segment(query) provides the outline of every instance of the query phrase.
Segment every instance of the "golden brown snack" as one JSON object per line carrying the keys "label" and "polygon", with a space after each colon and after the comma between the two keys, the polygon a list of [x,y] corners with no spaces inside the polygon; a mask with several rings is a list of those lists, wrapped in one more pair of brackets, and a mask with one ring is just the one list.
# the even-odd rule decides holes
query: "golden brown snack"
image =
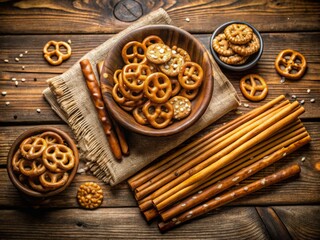
{"label": "golden brown snack", "polygon": [[186,118],[191,112],[192,106],[191,108],[191,103],[189,99],[185,97],[181,96],[176,96],[172,98],[171,98],[169,102],[172,104],[174,111],[174,113],[173,118],[179,120]]}
{"label": "golden brown snack", "polygon": [[146,55],[145,55],[147,50],[146,46],[141,43],[137,41],[133,41],[129,42],[123,47],[122,52],[122,56],[123,60],[126,64],[133,63],[145,63],[147,60]]}
{"label": "golden brown snack", "polygon": [[[68,59],[71,55],[71,48],[69,44],[65,42],[60,41],[58,42],[51,40],[53,41],[50,41],[45,45],[43,49],[44,57],[51,65],[60,65],[63,61]],[[61,52],[60,50],[61,46],[65,47],[67,52],[65,53]],[[54,48],[55,49],[51,51],[50,48],[52,45]],[[51,57],[56,56],[57,58],[57,60],[55,60]]]}
{"label": "golden brown snack", "polygon": [[148,47],[146,52],[146,56],[148,60],[149,61],[156,64],[162,64],[170,60],[172,55],[172,52],[170,47],[164,44],[158,43],[154,44],[153,44]]}
{"label": "golden brown snack", "polygon": [[173,117],[173,106],[168,102],[167,102],[161,104],[157,104],[150,101],[147,101],[144,105],[142,109],[144,115],[147,119],[150,124],[155,128],[159,128],[157,129],[163,128],[169,125]]}
{"label": "golden brown snack", "polygon": [[45,167],[49,170],[54,173],[59,173],[64,172],[70,170],[74,167],[75,162],[75,158],[72,149],[71,149],[65,145],[61,144],[55,144],[48,147],[47,147],[43,153],[42,158],[43,163]]}
{"label": "golden brown snack", "polygon": [[103,200],[103,192],[101,188],[97,183],[91,182],[86,182],[79,187],[77,194],[78,203],[84,208],[89,209],[93,209],[98,208],[101,204]]}
{"label": "golden brown snack", "polygon": [[146,46],[147,48],[151,45],[156,43],[160,43],[163,44],[163,42],[161,38],[155,35],[151,35],[145,38],[144,39],[142,42],[142,44]]}
{"label": "golden brown snack", "polygon": [[199,91],[199,88],[191,90],[189,90],[182,88],[180,92],[179,91],[179,95],[180,95],[189,99],[190,101],[194,99],[197,95]]}
{"label": "golden brown snack", "polygon": [[27,160],[32,160],[41,157],[43,152],[47,147],[47,143],[46,140],[40,137],[36,136],[32,136],[24,140],[20,145],[20,151],[22,156]]}
{"label": "golden brown snack", "polygon": [[188,90],[193,90],[199,88],[202,83],[203,79],[203,71],[202,67],[198,64],[194,62],[187,62],[181,67],[181,71],[179,72],[178,79],[181,86],[182,87]]}
{"label": "golden brown snack", "polygon": [[46,167],[43,164],[41,159],[35,159],[31,161],[29,160],[21,159],[20,163],[19,164],[19,169],[22,174],[28,177],[34,177],[38,176],[42,174],[46,171]]}
{"label": "golden brown snack", "polygon": [[247,43],[252,39],[253,35],[253,31],[250,27],[245,24],[237,24],[235,23],[230,25],[225,28],[224,32],[227,38],[231,43],[236,44],[243,44]]}
{"label": "golden brown snack", "polygon": [[170,77],[174,77],[178,75],[180,71],[183,64],[184,64],[184,60],[182,56],[179,54],[172,54],[172,55],[171,59],[167,62],[159,66],[161,71],[166,74],[166,75]]}
{"label": "golden brown snack", "polygon": [[248,43],[240,45],[236,44],[229,43],[229,45],[234,52],[242,56],[249,56],[253,54],[259,50],[260,46],[260,42],[257,36],[253,33],[253,37],[252,38]]}
{"label": "golden brown snack", "polygon": [[128,64],[123,67],[122,74],[123,83],[128,87],[131,91],[138,92],[143,90],[144,83],[146,79],[151,73],[151,71],[148,65],[144,64],[143,64],[131,63],[133,64]]}
{"label": "golden brown snack", "polygon": [[230,46],[230,44],[226,37],[227,36],[223,33],[222,33],[218,35],[213,39],[212,45],[213,49],[219,54],[223,56],[229,57],[228,56],[234,55],[234,51],[233,50]]}
{"label": "golden brown snack", "polygon": [[240,65],[244,63],[245,63],[245,61],[249,58],[247,57],[246,57],[236,54],[233,55],[228,57],[223,56],[219,56],[220,60],[227,64],[234,65]]}
{"label": "golden brown snack", "polygon": [[143,91],[146,97],[155,103],[164,103],[168,101],[171,96],[172,90],[171,82],[170,79],[164,74],[159,72],[157,73],[153,73],[147,77],[146,81],[145,79],[144,87]]}
{"label": "golden brown snack", "polygon": [[42,186],[45,188],[53,190],[63,186],[64,185],[65,185],[69,177],[69,175],[67,172],[61,173],[53,173],[49,171],[47,171],[40,175],[39,180]]}
{"label": "golden brown snack", "polygon": [[304,56],[300,53],[294,50],[290,49],[286,49],[286,50],[281,51],[278,55],[275,61],[275,66],[276,70],[280,75],[285,77],[289,79],[297,80],[301,78],[304,74],[307,67],[307,62]]}
{"label": "golden brown snack", "polygon": [[240,87],[241,91],[245,98],[252,101],[260,101],[264,99],[267,96],[268,92],[268,87],[264,79],[260,76],[256,74],[249,74],[245,76],[240,80]]}
{"label": "golden brown snack", "polygon": [[172,49],[172,53],[174,54],[178,54],[182,56],[185,62],[191,61],[191,58],[188,52],[185,50],[179,47],[175,46],[173,46]]}
{"label": "golden brown snack", "polygon": [[64,141],[63,141],[62,137],[58,134],[54,132],[48,131],[43,133],[39,136],[44,139],[45,139],[48,145],[55,144],[63,144]]}
{"label": "golden brown snack", "polygon": [[15,153],[12,160],[12,167],[14,172],[18,173],[20,172],[19,165],[21,161],[24,158],[21,155],[21,153],[19,149],[15,152]]}
{"label": "golden brown snack", "polygon": [[143,125],[147,125],[148,123],[148,121],[146,117],[143,113],[142,109],[143,105],[136,107],[133,111],[133,116],[136,121],[140,124]]}

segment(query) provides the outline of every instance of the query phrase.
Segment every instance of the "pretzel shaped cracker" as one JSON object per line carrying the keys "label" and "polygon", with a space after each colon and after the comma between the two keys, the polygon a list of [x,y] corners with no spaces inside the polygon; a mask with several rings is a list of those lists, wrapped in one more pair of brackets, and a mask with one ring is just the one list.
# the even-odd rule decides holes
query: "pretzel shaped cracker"
{"label": "pretzel shaped cracker", "polygon": [[257,36],[253,32],[253,36],[252,38],[248,43],[240,45],[229,43],[231,44],[229,44],[233,51],[238,54],[242,56],[249,56],[253,54],[259,50],[260,46],[260,42]]}
{"label": "pretzel shaped cracker", "polygon": [[48,145],[55,144],[63,144],[64,142],[62,138],[59,134],[58,134],[54,132],[48,131],[43,133],[39,136],[44,139],[45,139]]}
{"label": "pretzel shaped cracker", "polygon": [[163,103],[167,101],[170,97],[172,93],[172,88],[170,79],[164,74],[159,72],[157,73],[153,73],[149,75],[145,82],[143,91],[146,97],[155,103]]}
{"label": "pretzel shaped cracker", "polygon": [[22,156],[28,160],[32,160],[41,157],[43,152],[47,147],[48,144],[47,144],[46,140],[40,137],[34,136],[33,136],[24,140],[20,145],[20,149]]}
{"label": "pretzel shaped cracker", "polygon": [[123,61],[127,64],[132,63],[140,63],[142,64],[146,62],[147,60],[146,56],[145,55],[147,50],[146,46],[141,43],[137,41],[133,41],[129,42],[123,47],[122,52],[122,57]]}
{"label": "pretzel shaped cracker", "polygon": [[15,153],[12,159],[12,167],[14,172],[18,173],[20,172],[19,165],[21,161],[24,158],[22,158],[20,150],[18,149]]}
{"label": "pretzel shaped cracker", "polygon": [[300,53],[291,49],[288,49],[281,51],[278,55],[275,61],[275,67],[277,71],[280,75],[285,77],[289,79],[297,80],[301,78],[305,72],[305,71],[307,67],[307,63],[305,57]]}
{"label": "pretzel shaped cracker", "polygon": [[61,173],[53,173],[49,171],[47,171],[40,175],[39,180],[41,184],[44,188],[48,188],[51,190],[56,189],[65,185],[69,177],[69,175],[67,172]]}
{"label": "pretzel shaped cracker", "polygon": [[73,151],[68,147],[64,145],[60,144],[56,144],[54,145],[50,145],[43,153],[42,159],[45,166],[49,171],[56,173],[64,172],[69,170],[73,168],[75,163],[75,158],[73,154]]}
{"label": "pretzel shaped cracker", "polygon": [[114,84],[118,83],[120,81],[118,80],[120,76],[121,78],[122,70],[121,69],[118,69],[114,72],[113,79]]}
{"label": "pretzel shaped cracker", "polygon": [[[59,41],[60,42],[53,41],[49,41],[44,47],[43,49],[44,57],[51,65],[60,65],[63,61],[68,59],[71,55],[71,48],[69,44],[65,42]],[[60,51],[60,47],[62,46],[65,47],[67,52],[68,53],[64,53]],[[55,49],[51,51],[49,47],[54,46]],[[51,57],[55,56],[58,58],[55,60]]]}
{"label": "pretzel shaped cracker", "polygon": [[142,44],[146,46],[147,48],[151,45],[156,43],[160,43],[163,44],[163,40],[159,37],[155,35],[151,35],[147,37],[142,41]]}
{"label": "pretzel shaped cracker", "polygon": [[127,99],[130,100],[134,101],[138,101],[142,99],[143,97],[143,92],[141,91],[134,91],[127,87],[125,83],[124,82],[122,75],[119,75],[118,82],[119,80],[118,86],[117,84],[118,89],[122,95],[123,96]]}
{"label": "pretzel shaped cracker", "polygon": [[199,91],[199,88],[191,90],[189,90],[182,88],[180,92],[179,91],[179,95],[183,96],[184,97],[185,97],[191,101],[192,100],[196,97]]}
{"label": "pretzel shaped cracker", "polygon": [[194,62],[186,62],[181,68],[180,73],[179,71],[178,79],[181,86],[182,87],[188,90],[193,90],[200,87],[201,84],[203,79],[203,71],[202,67],[198,64]]}
{"label": "pretzel shaped cracker", "polygon": [[180,71],[183,64],[184,64],[184,60],[182,56],[179,54],[172,54],[172,55],[171,59],[167,62],[163,64],[160,65],[160,70],[168,76],[173,77],[178,75]]}
{"label": "pretzel shaped cracker", "polygon": [[176,95],[180,92],[181,88],[181,86],[178,80],[174,78],[169,79],[171,80],[172,91],[171,95],[172,97]]}
{"label": "pretzel shaped cracker", "polygon": [[40,175],[46,171],[46,167],[43,164],[41,159],[35,159],[31,161],[23,159],[20,160],[19,166],[20,172],[24,175],[30,177],[35,177]]}
{"label": "pretzel shaped cracker", "polygon": [[246,60],[250,57],[246,56],[242,56],[238,54],[234,53],[236,54],[227,57],[225,56],[221,56],[221,55],[219,56],[220,60],[224,62],[225,63],[232,65],[240,65],[246,62]]}
{"label": "pretzel shaped cracker", "polygon": [[147,119],[150,124],[155,128],[160,129],[165,127],[169,125],[173,117],[173,106],[168,102],[163,103],[161,104],[157,104],[150,101],[147,101],[143,106],[142,110],[144,115]]}
{"label": "pretzel shaped cracker", "polygon": [[144,81],[145,81],[147,77],[151,74],[151,71],[148,65],[143,64],[131,63],[133,64],[128,64],[123,67],[122,74],[123,81],[126,86],[131,90],[136,92],[144,90],[143,89]]}
{"label": "pretzel shaped cracker", "polygon": [[236,44],[243,44],[247,43],[252,39],[253,35],[253,31],[250,27],[245,24],[231,24],[225,28],[224,32],[227,38],[231,43]]}
{"label": "pretzel shaped cracker", "polygon": [[234,55],[234,52],[230,46],[230,44],[226,37],[227,36],[223,33],[222,33],[218,35],[213,39],[212,44],[213,49],[219,54],[223,56],[229,56]]}
{"label": "pretzel shaped cracker", "polygon": [[143,113],[142,109],[143,105],[136,107],[133,111],[132,113],[134,118],[139,124],[143,125],[147,125],[148,123],[148,121],[146,117]]}
{"label": "pretzel shaped cracker", "polygon": [[170,60],[172,55],[172,51],[170,47],[164,44],[158,43],[150,45],[147,49],[146,56],[149,61],[156,64],[162,64]]}
{"label": "pretzel shaped cracker", "polygon": [[39,178],[40,177],[33,177],[35,178],[29,177],[27,180],[31,188],[36,191],[41,192],[47,192],[51,190],[52,190],[52,189],[45,187],[40,183]]}
{"label": "pretzel shaped cracker", "polygon": [[260,101],[264,99],[267,95],[268,91],[268,87],[264,79],[260,76],[256,74],[249,74],[245,76],[240,80],[240,87],[241,91],[245,98],[252,101]]}

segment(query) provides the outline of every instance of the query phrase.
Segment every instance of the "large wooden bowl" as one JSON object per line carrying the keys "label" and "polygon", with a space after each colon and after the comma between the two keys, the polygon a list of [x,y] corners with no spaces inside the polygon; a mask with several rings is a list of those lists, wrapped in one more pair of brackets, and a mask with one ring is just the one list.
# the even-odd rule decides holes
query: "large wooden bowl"
{"label": "large wooden bowl", "polygon": [[[116,45],[109,53],[105,60],[102,73],[107,73],[109,77],[105,78],[101,73],[101,87],[103,94],[103,98],[106,105],[114,119],[126,128],[132,131],[143,135],[154,136],[166,136],[178,133],[184,130],[196,122],[203,114],[207,108],[211,98],[213,89],[213,80],[211,64],[209,59],[209,55],[203,45],[194,37],[189,33],[177,27],[169,25],[148,25],[135,30],[119,39]],[[110,91],[114,85],[113,80],[113,74],[117,69],[121,69],[125,65],[121,56],[121,51],[124,45],[130,41],[137,41],[142,42],[143,39],[150,35],[158,35],[164,42],[166,44],[171,47],[175,45],[186,50],[189,54],[193,62],[197,62],[203,68],[204,74],[204,78],[197,97],[192,102],[192,112],[188,117],[180,121],[176,121],[172,124],[162,129],[156,129],[150,126],[142,125],[136,122],[131,113],[124,110],[114,101]]]}
{"label": "large wooden bowl", "polygon": [[[79,154],[76,145],[70,136],[66,133],[58,128],[46,126],[42,126],[38,127],[35,127],[24,132],[16,139],[12,145],[8,154],[7,161],[7,171],[10,179],[13,184],[20,192],[26,196],[34,199],[45,198],[51,197],[58,194],[66,189],[71,183],[76,175],[79,163]],[[33,189],[26,184],[21,182],[19,178],[18,174],[13,171],[12,160],[14,155],[19,148],[20,145],[26,138],[40,134],[48,131],[53,132],[59,134],[63,139],[65,144],[72,150],[75,157],[75,164],[73,168],[68,171],[69,177],[67,181],[63,186],[51,191],[43,192],[39,192]]]}

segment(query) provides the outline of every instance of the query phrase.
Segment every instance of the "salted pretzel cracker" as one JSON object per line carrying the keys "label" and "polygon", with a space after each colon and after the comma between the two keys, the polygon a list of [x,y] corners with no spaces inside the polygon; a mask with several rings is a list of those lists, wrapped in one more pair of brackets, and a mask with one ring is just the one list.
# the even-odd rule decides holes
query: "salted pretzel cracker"
{"label": "salted pretzel cracker", "polygon": [[173,106],[168,102],[163,103],[159,104],[152,102],[149,99],[143,106],[142,110],[149,123],[155,128],[159,129],[164,128],[169,125],[173,117]]}
{"label": "salted pretzel cracker", "polygon": [[48,144],[47,144],[46,140],[40,137],[36,136],[31,136],[23,141],[20,145],[20,150],[21,154],[25,159],[30,160],[32,160],[41,157],[43,152],[47,147]]}
{"label": "salted pretzel cracker", "polygon": [[191,101],[192,100],[196,97],[199,91],[199,88],[191,90],[189,90],[182,88],[179,93],[179,95],[183,96],[184,97],[185,97]]}
{"label": "salted pretzel cracker", "polygon": [[156,73],[153,73],[147,77],[145,81],[143,91],[145,96],[153,102],[156,103],[163,103],[167,101],[170,97],[172,92],[172,88],[170,79],[164,74],[160,72]]}
{"label": "salted pretzel cracker", "polygon": [[212,46],[215,51],[219,54],[223,56],[229,57],[228,56],[234,55],[234,51],[233,50],[230,46],[230,44],[226,37],[227,36],[223,33],[221,33],[215,37],[212,42]]}
{"label": "salted pretzel cracker", "polygon": [[182,48],[175,46],[173,46],[172,49],[172,54],[178,54],[182,56],[185,62],[191,61],[191,58],[188,52]]}
{"label": "salted pretzel cracker", "polygon": [[297,80],[301,78],[304,74],[306,70],[307,66],[307,62],[304,56],[299,52],[291,49],[288,49],[281,51],[278,55],[275,61],[275,66],[276,70],[280,75],[285,77],[289,79]]}
{"label": "salted pretzel cracker", "polygon": [[149,61],[156,64],[162,64],[170,60],[172,55],[172,51],[170,47],[164,44],[158,43],[154,44],[153,44],[148,47],[146,52],[146,56]]}
{"label": "salted pretzel cracker", "polygon": [[51,131],[48,131],[43,133],[39,136],[44,139],[45,139],[48,145],[55,144],[63,144],[64,142],[62,138],[59,134],[56,133]]}
{"label": "salted pretzel cracker", "polygon": [[47,147],[43,153],[42,158],[43,163],[47,169],[54,173],[59,173],[64,172],[70,170],[74,167],[75,163],[75,158],[72,149],[71,149],[65,145],[61,144],[55,144]]}
{"label": "salted pretzel cracker", "polygon": [[86,182],[79,187],[77,194],[78,203],[84,208],[89,209],[93,209],[97,208],[102,204],[103,198],[103,192],[101,188],[97,183],[91,182]]}
{"label": "salted pretzel cracker", "polygon": [[247,43],[252,39],[253,35],[253,31],[248,25],[244,24],[239,24],[233,23],[235,24],[231,24],[225,28],[224,32],[227,38],[231,43],[236,44],[243,44]]}
{"label": "salted pretzel cracker", "polygon": [[267,96],[268,92],[268,87],[265,81],[260,75],[254,74],[249,74],[245,76],[240,80],[240,87],[241,91],[245,98],[252,101],[260,101],[264,99]]}
{"label": "salted pretzel cracker", "polygon": [[[63,61],[68,59],[71,55],[71,47],[68,43],[61,41],[57,42],[52,40],[53,41],[50,41],[45,45],[43,49],[44,57],[51,65],[60,65]],[[63,47],[61,46],[65,47],[67,52],[65,53],[61,52],[60,48]],[[50,48],[52,45],[54,48],[55,49],[51,51]],[[57,58],[56,60],[52,57],[56,56]]]}
{"label": "salted pretzel cracker", "polygon": [[124,84],[132,91],[138,92],[143,90],[144,82],[146,79],[151,73],[151,71],[148,65],[144,64],[143,64],[131,63],[133,64],[128,64],[123,67],[122,72],[122,76]]}
{"label": "salted pretzel cracker", "polygon": [[240,65],[244,63],[245,63],[248,58],[248,56],[242,56],[238,54],[235,54],[227,57],[223,56],[219,56],[220,60],[227,64],[234,65]]}
{"label": "salted pretzel cracker", "polygon": [[179,120],[186,118],[191,112],[191,103],[189,99],[185,97],[181,96],[176,96],[172,98],[168,101],[172,104],[174,111],[174,113],[173,118]]}
{"label": "salted pretzel cracker", "polygon": [[160,43],[162,44],[164,43],[162,39],[159,37],[155,35],[152,35],[148,36],[145,38],[144,39],[142,42],[142,44],[146,46],[147,48],[151,45],[156,43]]}
{"label": "salted pretzel cracker", "polygon": [[242,56],[249,56],[253,54],[259,50],[260,46],[260,42],[257,36],[253,32],[253,36],[252,38],[248,43],[240,45],[229,43],[229,45],[234,52]]}
{"label": "salted pretzel cracker", "polygon": [[52,190],[59,188],[65,185],[69,177],[69,175],[67,172],[59,173],[53,173],[49,171],[47,171],[40,175],[39,180],[42,186],[46,188],[48,188]]}
{"label": "salted pretzel cracker", "polygon": [[143,91],[134,91],[130,89],[126,86],[124,82],[123,77],[119,77],[119,79],[118,88],[122,95],[127,99],[134,101],[138,101],[142,99],[143,97]]}
{"label": "salted pretzel cracker", "polygon": [[204,74],[203,75],[203,70],[201,66],[198,64],[194,62],[187,62],[181,67],[181,71],[179,72],[178,79],[181,86],[182,87],[188,90],[192,90],[198,88],[199,88],[202,83]]}
{"label": "salted pretzel cracker", "polygon": [[147,49],[146,46],[141,43],[137,41],[129,41],[122,49],[122,57],[123,61],[127,64],[132,63],[140,63],[142,64],[146,62],[147,61],[146,54]]}
{"label": "salted pretzel cracker", "polygon": [[170,77],[174,77],[178,75],[180,71],[182,66],[184,63],[184,58],[179,54],[172,54],[172,56],[170,60],[163,64],[162,64],[159,66],[160,70],[168,76]]}
{"label": "salted pretzel cracker", "polygon": [[31,161],[23,159],[22,159],[19,164],[19,169],[22,174],[29,177],[35,177],[40,175],[46,171],[46,168],[42,162],[42,160],[40,159],[35,159]]}

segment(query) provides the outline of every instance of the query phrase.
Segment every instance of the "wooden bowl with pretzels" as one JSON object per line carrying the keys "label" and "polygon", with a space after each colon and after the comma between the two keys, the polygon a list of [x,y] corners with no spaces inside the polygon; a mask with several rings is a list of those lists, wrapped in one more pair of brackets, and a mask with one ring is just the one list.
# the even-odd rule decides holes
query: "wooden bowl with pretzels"
{"label": "wooden bowl with pretzels", "polygon": [[7,171],[10,179],[14,186],[25,196],[35,199],[47,198],[58,194],[66,189],[71,183],[76,175],[79,163],[79,154],[76,145],[71,137],[66,133],[58,128],[46,126],[41,126],[30,129],[21,134],[13,143],[8,154],[7,161]]}
{"label": "wooden bowl with pretzels", "polygon": [[213,88],[213,74],[208,52],[199,40],[186,31],[172,25],[149,25],[134,30],[128,35],[121,37],[110,51],[104,62],[100,79],[103,99],[112,117],[128,130],[139,134],[151,136],[167,136],[179,133],[196,123],[206,110],[212,96]]}

